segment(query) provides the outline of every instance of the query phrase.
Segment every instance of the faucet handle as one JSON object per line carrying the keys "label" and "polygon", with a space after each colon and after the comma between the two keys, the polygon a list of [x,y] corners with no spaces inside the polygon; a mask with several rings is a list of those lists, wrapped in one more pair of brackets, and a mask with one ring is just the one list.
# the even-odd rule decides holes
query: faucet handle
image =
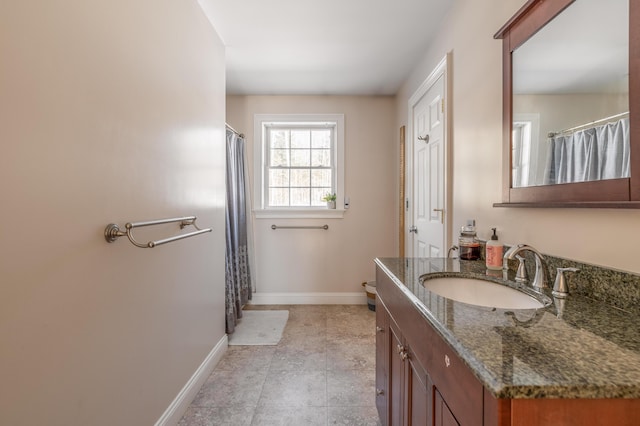
{"label": "faucet handle", "polygon": [[557,298],[566,298],[569,292],[565,277],[564,272],[579,272],[579,269],[575,268],[557,268],[557,273],[552,293],[553,296]]}
{"label": "faucet handle", "polygon": [[515,281],[518,282],[529,282],[527,272],[525,265],[525,258],[519,255],[514,256],[516,257],[516,258],[519,262],[516,274]]}

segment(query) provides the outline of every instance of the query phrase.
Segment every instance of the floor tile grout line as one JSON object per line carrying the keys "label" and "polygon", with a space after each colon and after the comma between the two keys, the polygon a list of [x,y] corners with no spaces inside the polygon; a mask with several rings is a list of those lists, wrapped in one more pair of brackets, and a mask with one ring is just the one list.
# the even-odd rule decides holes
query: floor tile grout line
{"label": "floor tile grout line", "polygon": [[[305,335],[312,334],[320,334],[324,337],[322,347],[324,351],[323,356],[325,364],[324,370],[325,380],[324,393],[326,402],[324,406],[315,406],[315,407],[324,409],[326,417],[326,424],[330,425],[330,412],[336,408],[373,408],[375,411],[375,403],[366,405],[354,404],[330,406],[329,401],[329,374],[332,374],[341,369],[329,368],[329,350],[328,346],[329,338],[329,328],[332,318],[332,313],[343,312],[332,306],[326,306],[310,311],[321,314],[322,320],[317,322],[314,327],[307,330],[304,327]],[[278,374],[276,370],[272,370],[275,362],[278,349],[282,347],[280,341],[274,350],[270,351],[268,360],[265,364],[266,372],[260,391],[257,404],[254,406],[246,406],[247,410],[247,415],[251,414],[250,424],[254,425],[258,418],[256,417],[259,410],[265,410],[268,405],[260,406],[260,401],[264,400],[263,396],[268,378],[271,373]],[[346,308],[344,317],[334,325],[338,325],[341,322],[359,322],[363,317],[362,309],[357,308]],[[349,332],[350,328],[346,328],[347,332],[345,333],[337,326],[331,336],[340,339],[344,339],[348,340],[356,337]],[[304,325],[309,325],[304,323],[304,308],[298,307],[294,309],[287,305],[275,307],[272,309],[286,309],[295,310],[299,321]],[[362,371],[370,369],[366,367],[361,369],[352,367],[347,369],[356,373]],[[216,408],[216,406],[208,406],[192,405],[193,408]],[[230,373],[241,367],[239,367],[229,369]],[[358,333],[358,337],[368,337]],[[371,346],[375,349],[374,341]],[[296,372],[299,368],[294,367]],[[365,346],[364,342],[360,342]]]}
{"label": "floor tile grout line", "polygon": [[329,365],[328,356],[328,329],[329,315],[325,313],[324,326],[324,344],[325,352],[324,356],[325,360],[325,392],[326,416],[325,421],[327,426],[329,426],[329,406],[328,383],[328,369]]}
{"label": "floor tile grout line", "polygon": [[[265,375],[265,379],[262,384],[262,385],[256,406],[253,411],[251,420],[249,425],[253,425],[256,414],[258,411],[258,407],[260,407],[260,400],[262,399],[266,383],[270,373],[271,373],[271,367],[273,363],[277,349],[280,345],[280,340],[275,349],[272,353],[270,360],[266,369],[268,373]],[[283,330],[283,336],[285,332],[288,325],[288,319]],[[291,314],[291,312],[288,313]],[[282,341],[282,336],[281,339]]]}

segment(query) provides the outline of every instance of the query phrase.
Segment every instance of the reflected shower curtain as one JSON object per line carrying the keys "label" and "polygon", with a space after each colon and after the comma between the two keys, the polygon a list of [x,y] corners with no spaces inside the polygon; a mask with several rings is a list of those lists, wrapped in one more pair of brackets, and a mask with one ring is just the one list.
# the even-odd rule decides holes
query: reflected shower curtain
{"label": "reflected shower curtain", "polygon": [[545,184],[568,183],[630,177],[630,151],[629,118],[625,118],[615,122],[579,131],[566,135],[560,135],[549,138]]}
{"label": "reflected shower curtain", "polygon": [[227,193],[226,219],[226,330],[228,334],[233,333],[238,319],[242,317],[242,308],[252,296],[252,281],[250,263],[250,229],[250,203],[245,154],[245,140],[228,129],[226,135],[227,175],[226,179]]}

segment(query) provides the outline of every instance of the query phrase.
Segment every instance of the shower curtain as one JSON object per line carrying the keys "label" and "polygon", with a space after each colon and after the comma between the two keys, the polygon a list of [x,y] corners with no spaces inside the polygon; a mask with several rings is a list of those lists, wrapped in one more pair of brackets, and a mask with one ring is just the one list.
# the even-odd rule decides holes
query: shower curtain
{"label": "shower curtain", "polygon": [[227,194],[226,218],[226,330],[228,334],[233,333],[238,320],[242,315],[242,307],[251,299],[253,287],[252,283],[251,266],[252,241],[251,237],[250,202],[244,138],[227,129],[226,138],[227,174],[226,178]]}
{"label": "shower curtain", "polygon": [[580,182],[630,177],[630,153],[629,118],[624,118],[615,122],[579,131],[566,135],[559,135],[549,138],[545,184]]}

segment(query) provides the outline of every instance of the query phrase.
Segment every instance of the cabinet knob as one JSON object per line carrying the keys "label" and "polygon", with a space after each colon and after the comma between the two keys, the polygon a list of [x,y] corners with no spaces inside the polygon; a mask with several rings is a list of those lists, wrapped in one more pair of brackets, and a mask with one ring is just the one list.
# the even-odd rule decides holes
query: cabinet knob
{"label": "cabinet knob", "polygon": [[384,391],[383,389],[379,389],[377,388],[376,390],[376,394],[377,396],[384,395]]}
{"label": "cabinet knob", "polygon": [[450,366],[450,360],[447,354],[446,356],[445,354],[444,358],[445,364],[447,368]]}
{"label": "cabinet knob", "polygon": [[376,326],[376,331],[379,332],[384,332],[384,328],[379,326]]}
{"label": "cabinet knob", "polygon": [[407,351],[406,350],[401,353],[400,352],[400,356],[403,362],[404,361],[408,358],[409,358],[409,355]]}

